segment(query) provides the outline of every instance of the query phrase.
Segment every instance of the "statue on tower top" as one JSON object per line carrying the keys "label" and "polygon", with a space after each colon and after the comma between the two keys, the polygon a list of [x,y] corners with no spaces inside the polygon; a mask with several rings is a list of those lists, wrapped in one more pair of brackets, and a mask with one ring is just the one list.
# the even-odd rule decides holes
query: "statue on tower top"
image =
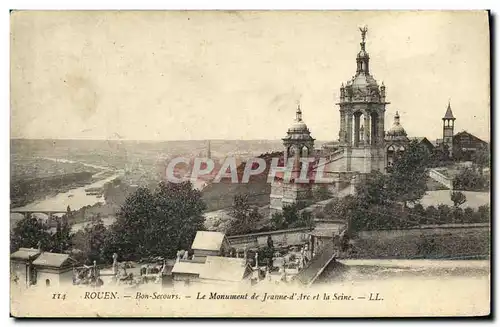
{"label": "statue on tower top", "polygon": [[361,32],[362,40],[364,43],[366,36],[366,34],[368,30],[367,26],[365,25],[364,27],[360,27],[359,29]]}
{"label": "statue on tower top", "polygon": [[300,100],[298,100],[297,103],[296,120],[297,122],[301,122],[302,120],[302,112],[300,106]]}
{"label": "statue on tower top", "polygon": [[366,34],[368,30],[367,26],[365,26],[361,28],[360,26],[359,30],[361,31],[361,35],[362,39],[361,46],[362,51],[365,51],[365,44]]}

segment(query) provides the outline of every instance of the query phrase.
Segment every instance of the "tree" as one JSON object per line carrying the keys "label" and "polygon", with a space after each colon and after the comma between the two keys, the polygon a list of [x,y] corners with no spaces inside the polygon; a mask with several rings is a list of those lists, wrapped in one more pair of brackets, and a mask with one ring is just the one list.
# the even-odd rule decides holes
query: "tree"
{"label": "tree", "polygon": [[27,248],[37,248],[40,241],[41,249],[50,249],[53,245],[52,239],[51,235],[49,231],[49,227],[43,222],[32,216],[28,216],[19,221],[12,231],[11,236],[11,252],[15,251],[22,247]]}
{"label": "tree", "polygon": [[53,252],[64,253],[70,251],[73,245],[73,234],[70,226],[68,222],[66,216],[57,221],[56,231],[51,237],[51,242],[49,251]]}
{"label": "tree", "polygon": [[272,230],[277,230],[285,228],[284,226],[286,222],[285,221],[283,214],[280,212],[276,212],[272,214],[271,219],[270,221]]}
{"label": "tree", "polygon": [[189,249],[197,231],[204,230],[204,221],[203,212],[206,207],[201,198],[201,192],[192,188],[191,182],[175,183],[170,183],[161,182],[153,193],[146,188],[139,188],[127,198],[118,215],[117,220],[111,228],[111,234],[108,239],[108,248],[126,260],[134,260],[151,256],[159,256],[173,258],[179,249]]}
{"label": "tree", "polygon": [[313,197],[315,201],[322,201],[333,197],[333,195],[330,191],[326,185],[322,184],[313,189]]}
{"label": "tree", "polygon": [[438,214],[438,224],[444,224],[452,222],[452,211],[449,206],[443,204],[439,204],[437,208]]}
{"label": "tree", "polygon": [[479,191],[484,189],[487,185],[487,180],[473,169],[469,168],[465,168],[460,171],[453,179],[453,188],[457,190],[474,191]]}
{"label": "tree", "polygon": [[86,224],[83,230],[76,233],[74,237],[75,248],[82,251],[82,255],[87,264],[91,264],[95,261],[101,263],[109,261],[106,256],[108,231],[99,215],[91,216],[90,222]]}
{"label": "tree", "polygon": [[386,204],[390,199],[390,195],[389,191],[387,187],[388,183],[388,178],[380,172],[376,171],[367,175],[366,179],[362,181],[357,185],[356,190],[356,196],[361,202],[372,205],[379,204]]}
{"label": "tree", "polygon": [[429,159],[429,155],[427,151],[415,141],[412,141],[404,152],[393,164],[391,172],[388,177],[386,188],[390,193],[390,198],[395,201],[402,202],[406,208],[408,203],[414,203],[421,199],[427,190],[427,174],[426,170]]}
{"label": "tree", "polygon": [[261,215],[256,207],[252,208],[250,207],[247,195],[235,195],[234,198],[233,206],[231,210],[231,215],[233,219],[230,222],[227,232],[230,235],[244,234],[252,232],[255,228],[256,223],[262,219],[262,215]]}
{"label": "tree", "polygon": [[489,223],[491,218],[490,215],[490,206],[488,205],[483,205],[478,207],[478,217],[479,222],[488,223]]}
{"label": "tree", "polygon": [[456,192],[451,192],[450,195],[451,201],[453,202],[455,207],[458,208],[458,207],[466,202],[466,197],[462,192],[454,191]]}
{"label": "tree", "polygon": [[483,169],[490,166],[490,152],[488,148],[489,147],[483,147],[479,149],[472,155],[472,160],[475,165],[477,165],[480,175],[483,176]]}

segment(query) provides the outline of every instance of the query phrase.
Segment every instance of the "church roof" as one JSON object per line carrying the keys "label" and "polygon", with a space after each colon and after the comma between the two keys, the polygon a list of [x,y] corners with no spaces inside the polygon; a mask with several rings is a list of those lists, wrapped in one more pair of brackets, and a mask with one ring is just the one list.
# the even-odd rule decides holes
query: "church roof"
{"label": "church roof", "polygon": [[445,115],[443,118],[444,119],[455,119],[455,117],[453,115],[451,108],[450,102],[449,101],[448,105]]}

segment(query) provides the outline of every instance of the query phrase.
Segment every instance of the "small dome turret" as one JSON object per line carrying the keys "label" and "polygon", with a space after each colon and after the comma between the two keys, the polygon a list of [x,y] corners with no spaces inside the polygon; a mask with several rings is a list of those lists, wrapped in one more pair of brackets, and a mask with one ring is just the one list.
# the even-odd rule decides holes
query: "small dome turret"
{"label": "small dome turret", "polygon": [[296,117],[294,121],[288,129],[287,136],[284,138],[288,139],[303,140],[309,140],[313,138],[310,136],[310,132],[305,122],[303,121],[302,116],[302,112],[299,103],[297,109],[296,113]]}
{"label": "small dome turret", "polygon": [[394,117],[394,121],[393,125],[386,134],[388,139],[393,140],[403,139],[407,139],[407,134],[405,130],[400,123],[400,117],[398,112],[397,111]]}

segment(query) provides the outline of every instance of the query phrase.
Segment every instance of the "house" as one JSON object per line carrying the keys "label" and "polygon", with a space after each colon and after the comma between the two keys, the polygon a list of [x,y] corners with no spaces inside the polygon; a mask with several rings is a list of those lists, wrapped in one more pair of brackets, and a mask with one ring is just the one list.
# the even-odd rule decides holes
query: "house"
{"label": "house", "polygon": [[33,267],[33,262],[41,253],[40,249],[28,248],[20,248],[19,250],[11,254],[10,259],[10,264],[11,268],[10,270],[11,278],[16,284],[21,285],[28,287],[36,282],[36,276],[35,271]]}
{"label": "house", "polygon": [[187,255],[183,258],[179,255],[171,271],[174,285],[188,285],[192,283],[229,283],[250,281],[253,270],[248,264],[246,258],[240,258],[224,257],[230,253],[230,244],[224,233],[214,232],[198,231],[192,244],[193,255],[190,259]]}
{"label": "house", "polygon": [[465,161],[471,161],[474,153],[480,150],[488,148],[488,143],[473,135],[465,131],[463,131],[458,133],[453,136],[453,143],[454,155],[458,160]]}
{"label": "house", "polygon": [[47,286],[45,287],[56,286],[72,283],[73,277],[73,267],[76,261],[67,254],[57,253],[43,252],[32,262],[35,272],[34,285]]}
{"label": "house", "polygon": [[409,137],[410,141],[416,141],[422,146],[426,149],[427,149],[429,154],[432,154],[436,146],[425,137]]}
{"label": "house", "polygon": [[198,231],[192,244],[191,248],[194,253],[194,257],[198,258],[202,257],[211,256],[222,256],[229,253],[230,248],[230,244],[225,235],[225,234],[218,232],[202,231]]}

